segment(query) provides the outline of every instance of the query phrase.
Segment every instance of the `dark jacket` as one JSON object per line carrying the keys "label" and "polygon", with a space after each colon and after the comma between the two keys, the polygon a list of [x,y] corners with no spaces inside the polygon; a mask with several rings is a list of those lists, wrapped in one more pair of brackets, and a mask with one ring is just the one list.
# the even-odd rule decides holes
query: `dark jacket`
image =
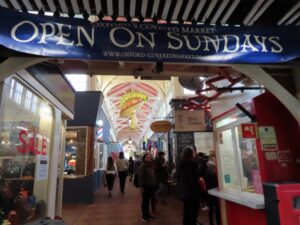
{"label": "dark jacket", "polygon": [[168,173],[166,164],[165,160],[160,158],[156,158],[154,161],[154,166],[156,179],[158,183],[165,183],[166,185],[168,177]]}
{"label": "dark jacket", "polygon": [[200,174],[199,168],[197,162],[189,160],[190,161],[183,161],[179,162],[179,164],[177,168],[177,179],[178,197],[181,199],[200,198],[201,194],[200,186],[199,182]]}
{"label": "dark jacket", "polygon": [[156,184],[156,182],[154,172],[152,168],[152,164],[151,163],[147,163],[143,162],[139,170],[139,174],[138,172],[139,178],[139,186],[143,188],[154,188]]}

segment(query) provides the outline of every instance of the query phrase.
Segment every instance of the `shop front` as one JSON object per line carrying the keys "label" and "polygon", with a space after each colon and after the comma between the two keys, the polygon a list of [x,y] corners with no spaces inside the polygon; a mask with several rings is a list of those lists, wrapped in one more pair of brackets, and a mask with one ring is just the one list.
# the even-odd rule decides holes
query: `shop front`
{"label": "shop front", "polygon": [[85,92],[80,92],[76,93],[75,104],[75,119],[67,122],[66,139],[64,163],[64,182],[63,201],[67,203],[93,203],[95,190],[100,187],[102,174],[107,158],[107,144],[109,141],[109,134],[110,126],[101,107],[103,96],[101,92],[97,91],[89,91]]}
{"label": "shop front", "polygon": [[[56,215],[61,215],[61,198],[59,177],[58,177],[60,165],[59,155],[61,155],[62,138],[65,120],[73,117],[72,108],[74,94],[72,90],[65,81],[59,71],[52,67],[48,67],[45,63],[45,65],[37,65],[28,69],[28,71],[23,70],[5,79],[1,84],[0,135],[0,174],[1,208],[6,216],[12,211],[16,212],[20,223],[24,223],[29,219],[44,216],[48,216],[52,218]],[[44,80],[50,79],[58,81],[61,81],[61,89],[54,86],[49,81],[47,85],[40,85],[44,82],[39,78],[42,74]],[[48,77],[51,72],[53,77]],[[52,197],[57,195],[57,199]]]}
{"label": "shop front", "polygon": [[[208,193],[217,196],[222,200],[223,223],[228,225],[241,224],[246,225],[255,223],[259,225],[274,224],[270,222],[276,214],[274,210],[271,214],[266,208],[267,199],[263,187],[264,183],[293,184],[300,181],[299,172],[299,160],[300,154],[299,149],[300,143],[299,139],[300,135],[299,124],[278,99],[268,92],[253,98],[249,101],[235,107],[219,116],[214,118],[214,130],[219,181],[219,188],[211,190]],[[277,204],[274,197],[272,204]],[[289,224],[296,224],[299,222],[294,221]],[[293,200],[288,205],[292,206]],[[278,211],[279,217],[283,216]]]}

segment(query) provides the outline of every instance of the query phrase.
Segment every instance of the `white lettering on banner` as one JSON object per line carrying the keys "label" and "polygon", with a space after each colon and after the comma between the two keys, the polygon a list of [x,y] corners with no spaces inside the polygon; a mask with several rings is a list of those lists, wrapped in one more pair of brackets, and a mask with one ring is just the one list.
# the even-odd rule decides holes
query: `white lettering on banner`
{"label": "white lettering on banner", "polygon": [[[213,36],[199,35],[191,35],[193,36],[185,35],[181,35],[177,33],[169,32],[168,31],[167,36],[169,38],[168,45],[168,49],[176,50],[180,50],[186,46],[189,50],[194,51],[201,50],[201,46],[204,46],[202,50],[205,52],[212,52],[216,53],[221,52],[228,52],[232,53],[240,51],[243,52],[268,52],[267,46],[270,51],[274,53],[279,53],[283,51],[281,44],[279,43],[280,39],[274,36],[267,37],[255,35],[241,35],[240,37],[235,35],[223,35],[219,36],[217,35]],[[193,38],[194,46],[191,45],[192,40]],[[224,45],[221,47],[221,43]]]}
{"label": "white lettering on banner", "polygon": [[[114,27],[110,32],[110,39],[114,45],[118,46],[119,47],[124,48],[128,47],[133,44],[135,40],[135,36],[133,32],[127,28],[121,27]],[[140,48],[144,48],[144,46],[142,43],[142,39],[146,41],[150,46],[153,49],[155,46],[155,39],[154,37],[155,33],[151,32],[149,32],[150,36],[150,39],[146,37],[143,33],[139,32],[136,32],[136,34],[138,38],[138,44],[136,47]],[[126,43],[122,44],[118,42],[117,41],[115,37],[115,32],[119,30],[123,30],[127,32],[129,34],[130,38]],[[124,42],[123,35],[121,39],[122,39]]]}
{"label": "white lettering on banner", "polygon": [[[23,21],[19,23],[12,28],[11,32],[11,36],[15,41],[22,42],[29,42],[35,39],[38,35],[38,28],[33,22],[29,21]],[[31,25],[34,30],[33,34],[32,35],[32,36],[25,40],[18,39],[16,35],[17,29],[21,26],[25,24],[25,25],[27,24]]]}
{"label": "white lettering on banner", "polygon": [[[202,55],[201,52],[208,56],[217,53],[229,53],[244,52],[281,53],[283,50],[279,36],[265,36],[245,34],[239,36],[230,34],[210,35],[211,34],[217,34],[216,29],[206,28],[181,28],[183,32],[176,32],[181,29],[174,27],[161,27],[151,24],[141,24],[140,28],[155,30],[159,30],[163,29],[168,31],[166,37],[166,50],[188,50],[194,52],[193,54]],[[57,45],[86,47],[85,44],[93,48],[95,44],[95,29],[91,26],[89,29],[82,26],[73,26],[69,24],[57,23],[35,23],[28,20],[23,20],[15,25],[11,30],[11,37],[18,42],[25,43],[35,41],[39,44],[46,44],[53,43]],[[112,28],[108,27],[109,39],[114,46],[121,48],[132,48],[128,50],[135,50],[134,48],[149,50],[149,46],[154,51],[157,43],[159,43],[161,36],[157,35],[157,41],[155,32],[141,32],[120,26],[123,24],[118,24],[118,26]],[[99,42],[96,47],[102,48]],[[26,30],[26,34],[24,34],[23,30]],[[160,53],[164,49],[159,49]],[[133,23],[132,27],[137,26]],[[220,57],[223,57],[227,54],[224,54]],[[191,32],[190,36],[187,32]],[[106,31],[102,33],[107,34]],[[189,54],[187,51],[185,54]]]}
{"label": "white lettering on banner", "polygon": [[[134,41],[134,35],[129,29],[121,27],[117,28],[113,28],[110,32],[110,39],[114,45],[118,46],[119,47],[124,48],[130,46]],[[119,29],[124,30],[129,34],[130,38],[130,40],[125,44],[121,44],[116,41],[115,36],[116,35],[114,35],[117,30],[121,30]]]}
{"label": "white lettering on banner", "polygon": [[[82,38],[83,36],[92,48],[94,45],[94,28],[91,28],[91,34],[88,34],[87,30],[84,27],[80,26],[77,27],[77,40],[69,40],[71,35],[70,31],[72,27],[71,25],[67,25],[59,23],[44,23],[36,24],[28,20],[24,20],[14,26],[11,31],[11,36],[15,41],[20,42],[27,43],[25,42],[30,42],[39,37],[39,31],[41,32],[40,39],[38,43],[43,44],[47,44],[47,40],[57,40],[57,45],[73,46],[75,41],[77,46],[83,46]],[[33,29],[32,33],[28,33],[28,29],[26,29],[28,34],[27,39],[21,39],[17,36],[17,32],[19,28],[30,25]]]}
{"label": "white lettering on banner", "polygon": [[[40,39],[39,43],[47,43],[46,40],[47,37],[51,37],[55,35],[55,28],[54,24],[50,23],[43,23],[45,24],[40,24],[42,27],[42,32],[41,41]],[[51,31],[48,35],[47,32],[47,28],[48,26],[51,30]]]}

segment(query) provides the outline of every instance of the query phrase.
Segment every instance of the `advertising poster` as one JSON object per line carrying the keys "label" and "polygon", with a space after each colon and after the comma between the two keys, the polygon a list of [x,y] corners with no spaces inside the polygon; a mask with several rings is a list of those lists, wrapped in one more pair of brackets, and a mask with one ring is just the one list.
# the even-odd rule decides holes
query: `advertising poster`
{"label": "advertising poster", "polygon": [[49,159],[47,155],[40,155],[38,156],[37,157],[37,171],[36,180],[47,180],[48,178],[48,169]]}
{"label": "advertising poster", "polygon": [[262,150],[267,151],[271,151],[278,150],[278,146],[277,141],[275,129],[273,126],[260,126],[259,128],[259,132],[261,144]]}
{"label": "advertising poster", "polygon": [[214,132],[195,132],[194,135],[194,140],[197,151],[198,152],[202,152],[208,155],[212,151],[214,151],[213,133]]}

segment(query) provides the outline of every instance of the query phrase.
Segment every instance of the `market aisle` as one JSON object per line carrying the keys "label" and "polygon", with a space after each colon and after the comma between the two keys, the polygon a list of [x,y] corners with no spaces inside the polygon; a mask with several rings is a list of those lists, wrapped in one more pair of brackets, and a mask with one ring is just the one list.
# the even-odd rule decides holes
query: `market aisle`
{"label": "market aisle", "polygon": [[[126,185],[125,195],[122,195],[119,191],[118,179],[117,182],[114,188],[114,192],[112,198],[109,198],[107,194],[106,188],[102,187],[100,189],[96,194],[96,198],[95,203],[90,205],[84,204],[64,204],[63,209],[63,219],[67,225],[131,225],[144,224],[140,221],[141,215],[140,205],[141,197],[138,189],[133,186],[129,181]],[[175,196],[167,196],[168,205],[157,204],[157,209],[158,213],[155,219],[146,224],[153,225],[182,225],[182,209],[181,202],[177,200]],[[200,214],[201,221],[204,225],[208,224],[207,219],[207,211],[201,211]]]}

